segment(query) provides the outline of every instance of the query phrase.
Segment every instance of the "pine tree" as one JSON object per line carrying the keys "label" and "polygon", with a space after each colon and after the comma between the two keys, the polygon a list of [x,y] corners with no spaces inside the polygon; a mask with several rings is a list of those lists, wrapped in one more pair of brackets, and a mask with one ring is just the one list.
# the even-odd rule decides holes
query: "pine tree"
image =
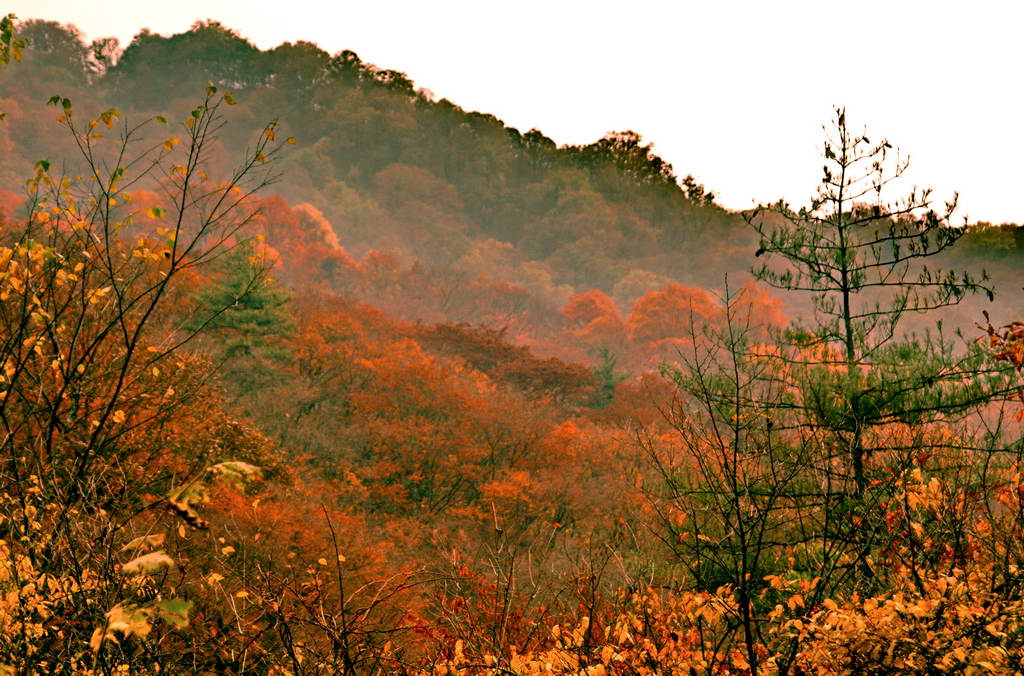
{"label": "pine tree", "polygon": [[194,296],[197,307],[190,329],[202,329],[219,335],[223,341],[223,354],[225,358],[247,356],[274,356],[269,339],[275,336],[285,336],[291,331],[292,324],[286,308],[289,297],[269,274],[268,270],[254,254],[251,241],[236,247],[216,260],[213,281]]}
{"label": "pine tree", "polygon": [[599,352],[598,357],[601,361],[600,365],[591,370],[599,384],[599,388],[591,398],[590,405],[594,408],[602,408],[610,404],[614,399],[616,386],[628,377],[616,370],[617,357],[606,347],[602,347]]}
{"label": "pine tree", "polygon": [[754,270],[755,277],[775,288],[809,294],[813,310],[811,322],[789,331],[786,356],[801,390],[798,402],[788,402],[810,416],[810,423],[834,436],[838,456],[846,456],[848,476],[858,497],[863,494],[870,481],[865,465],[871,453],[870,433],[892,422],[923,423],[946,421],[996,396],[1002,386],[998,372],[984,372],[980,350],[959,348],[940,331],[919,338],[909,335],[904,322],[909,313],[930,313],[956,304],[977,293],[993,298],[987,275],[929,267],[928,262],[954,245],[967,231],[949,223],[956,208],[956,195],[936,212],[930,190],[914,191],[892,203],[882,197],[910,165],[886,139],[873,144],[864,133],[852,134],[843,109],[837,109],[834,128],[826,135],[824,177],[809,207],[795,210],[783,202],[757,208],[747,218],[761,237],[757,256],[766,256],[771,261]]}

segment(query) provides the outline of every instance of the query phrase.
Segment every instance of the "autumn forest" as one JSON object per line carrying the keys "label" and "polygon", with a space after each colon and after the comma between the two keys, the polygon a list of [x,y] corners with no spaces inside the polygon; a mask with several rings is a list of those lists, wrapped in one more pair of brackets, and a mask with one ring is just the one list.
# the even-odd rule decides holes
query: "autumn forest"
{"label": "autumn forest", "polygon": [[214,20],[170,36],[143,30],[129,44],[85,38],[73,25],[7,16],[0,32],[0,674],[763,674],[1024,673],[1024,327],[1020,309],[1024,228],[964,220],[953,197],[905,184],[906,153],[842,107],[822,123],[821,181],[800,205],[777,201],[738,212],[718,205],[714,187],[670,164],[636,131],[613,131],[586,145],[558,145],[538,129],[523,131],[418,87],[405,74],[302,41],[264,50]]}

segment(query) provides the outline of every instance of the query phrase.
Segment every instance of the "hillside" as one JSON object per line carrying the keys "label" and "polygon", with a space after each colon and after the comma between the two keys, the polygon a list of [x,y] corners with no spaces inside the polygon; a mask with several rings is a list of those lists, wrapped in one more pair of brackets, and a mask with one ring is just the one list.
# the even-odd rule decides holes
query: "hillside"
{"label": "hillside", "polygon": [[[736,247],[750,242],[738,219],[711,204],[711,195],[689,176],[680,184],[676,172],[633,132],[617,132],[584,147],[558,147],[540,131],[511,129],[492,115],[465,111],[448,100],[435,101],[400,73],[362,62],[352,51],[331,56],[310,43],[288,44],[263,52],[218,23],[199,24],[190,32],[169,37],[142,33],[129,45],[99,61],[73,31],[53,24],[28,22],[21,33],[30,43],[22,68],[3,74],[2,95],[18,103],[10,108],[8,133],[19,139],[15,154],[4,153],[4,177],[22,176],[38,156],[54,152],[31,107],[60,90],[64,96],[102,100],[126,112],[182,114],[190,109],[192,96],[209,82],[236,92],[245,105],[221,139],[228,148],[248,137],[256,120],[277,118],[299,142],[274,190],[292,202],[311,202],[323,211],[346,246],[360,252],[369,247],[401,250],[402,255],[481,273],[471,265],[481,257],[500,256],[506,243],[515,248],[505,265],[538,290],[558,295],[559,286],[596,287],[608,293],[634,270],[712,283],[722,266],[695,265],[698,251],[736,239]],[[636,291],[623,291],[623,301]]]}
{"label": "hillside", "polygon": [[[840,108],[819,201],[806,209],[776,203],[740,215],[715,205],[713,192],[666,163],[635,132],[613,132],[585,146],[558,146],[538,130],[521,131],[418,89],[405,75],[300,42],[262,51],[226,27],[207,21],[169,38],[144,31],[123,49],[106,39],[86,45],[72,26],[7,19],[0,35],[0,464],[0,673],[535,674],[1016,673],[1024,662],[1024,490],[1021,476],[1023,329],[1014,323],[1024,239],[1016,224],[960,226],[919,196],[893,207],[848,198],[889,172],[888,143],[850,135]],[[940,317],[964,334],[933,329]]]}

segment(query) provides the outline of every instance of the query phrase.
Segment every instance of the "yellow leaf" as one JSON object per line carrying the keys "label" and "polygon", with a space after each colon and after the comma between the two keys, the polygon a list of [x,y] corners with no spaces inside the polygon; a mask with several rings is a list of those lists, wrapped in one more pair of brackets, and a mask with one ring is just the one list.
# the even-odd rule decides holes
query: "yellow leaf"
{"label": "yellow leaf", "polygon": [[126,418],[124,411],[120,410],[116,410],[113,414],[113,419],[115,423],[123,423]]}
{"label": "yellow leaf", "polygon": [[787,605],[791,611],[796,609],[798,607],[804,607],[804,600],[802,595],[796,594],[787,601]]}
{"label": "yellow leaf", "polygon": [[226,546],[221,549],[221,553],[226,556],[231,554],[235,552],[236,551],[234,547],[229,545],[227,546]]}
{"label": "yellow leaf", "polygon": [[130,575],[149,574],[165,569],[174,567],[174,561],[165,553],[160,550],[136,558],[124,565],[121,570],[122,574]]}
{"label": "yellow leaf", "polygon": [[242,598],[243,599],[248,597],[249,596],[248,592],[244,590],[240,590],[234,595],[238,598]]}
{"label": "yellow leaf", "polygon": [[141,549],[148,549],[161,546],[164,542],[166,536],[162,533],[155,534],[137,537],[126,544],[121,550],[123,552]]}
{"label": "yellow leaf", "polygon": [[89,645],[94,653],[99,651],[103,641],[107,636],[106,627],[97,627],[94,631],[91,637]]}

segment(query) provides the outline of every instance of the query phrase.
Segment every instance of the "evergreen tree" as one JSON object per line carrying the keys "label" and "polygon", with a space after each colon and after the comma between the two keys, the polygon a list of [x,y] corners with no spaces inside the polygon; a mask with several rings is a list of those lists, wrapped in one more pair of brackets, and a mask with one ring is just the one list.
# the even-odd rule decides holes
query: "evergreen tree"
{"label": "evergreen tree", "polygon": [[616,367],[617,357],[606,347],[602,347],[598,355],[601,361],[600,365],[591,370],[599,383],[599,388],[591,399],[590,405],[594,408],[602,408],[613,402],[616,385],[626,380],[627,376],[617,371]]}
{"label": "evergreen tree", "polygon": [[993,298],[986,274],[936,269],[927,263],[956,243],[967,231],[949,223],[956,207],[956,196],[935,211],[930,190],[914,191],[892,203],[882,196],[910,164],[885,140],[872,144],[865,134],[852,134],[843,109],[837,109],[835,124],[824,144],[824,176],[809,207],[795,210],[783,202],[757,208],[748,218],[761,238],[757,256],[767,256],[771,262],[754,270],[756,278],[776,288],[809,294],[813,309],[811,325],[791,329],[785,355],[799,384],[800,398],[785,405],[795,406],[811,417],[807,421],[834,436],[837,457],[845,456],[849,480],[860,497],[871,482],[865,466],[872,451],[871,433],[892,422],[925,424],[948,421],[997,395],[1002,388],[999,372],[985,371],[979,349],[960,349],[939,331],[919,339],[908,334],[904,321],[910,313],[928,313],[960,303],[966,297],[980,293]]}
{"label": "evergreen tree", "polygon": [[251,243],[247,242],[236,247],[216,260],[214,281],[195,295],[194,300],[198,307],[190,328],[211,331],[221,336],[224,357],[259,356],[274,357],[276,353],[269,339],[276,336],[285,336],[291,331],[292,324],[286,308],[289,297],[269,274],[269,269],[255,256]]}

